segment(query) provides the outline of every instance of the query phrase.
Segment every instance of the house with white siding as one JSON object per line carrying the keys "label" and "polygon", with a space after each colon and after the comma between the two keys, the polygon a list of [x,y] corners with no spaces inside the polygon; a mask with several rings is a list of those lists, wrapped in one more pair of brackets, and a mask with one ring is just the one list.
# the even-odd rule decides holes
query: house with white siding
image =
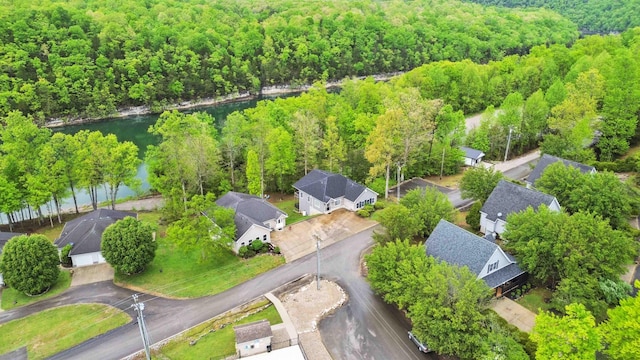
{"label": "house with white siding", "polygon": [[378,194],[374,191],[365,186],[361,185],[342,175],[333,173],[326,171],[315,169],[310,172],[292,186],[296,189],[296,196],[298,200],[298,209],[304,215],[328,214],[337,209],[346,209],[352,211],[356,211],[362,208],[366,205],[373,204],[377,201]]}
{"label": "house with white siding", "polygon": [[128,216],[133,217],[137,219],[137,214],[133,212],[129,212],[106,209],[99,209],[97,210],[72,220],[66,223],[59,238],[54,243],[60,251],[68,244],[72,245],[69,255],[72,261],[73,267],[78,267],[104,263],[106,262],[101,252],[101,248],[102,234],[108,226]]}
{"label": "house with white siding", "polygon": [[466,267],[480,279],[484,281],[488,286],[496,291],[496,296],[500,296],[526,281],[526,273],[520,269],[515,258],[501,249],[495,242],[480,237],[444,220],[441,220],[425,242],[425,250],[427,255],[455,266]]}
{"label": "house with white siding", "polygon": [[235,192],[229,192],[217,200],[216,205],[232,209],[235,211],[234,221],[236,226],[236,239],[232,246],[233,250],[237,253],[241,246],[249,246],[254,240],[259,240],[265,243],[271,243],[270,233],[274,230],[282,230],[286,225],[286,219],[288,215],[264,199],[253,195]]}
{"label": "house with white siding", "polygon": [[536,190],[530,189],[501,179],[483,205],[480,211],[481,216],[480,221],[480,231],[485,234],[490,233],[502,234],[504,232],[508,215],[526,210],[529,206],[536,210],[543,204],[553,211],[560,211],[560,205],[555,197]]}

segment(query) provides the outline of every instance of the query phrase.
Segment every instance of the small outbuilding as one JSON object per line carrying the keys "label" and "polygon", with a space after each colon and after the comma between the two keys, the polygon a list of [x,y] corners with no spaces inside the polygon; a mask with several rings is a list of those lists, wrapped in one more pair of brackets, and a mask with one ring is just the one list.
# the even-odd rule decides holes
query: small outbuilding
{"label": "small outbuilding", "polygon": [[59,238],[54,243],[60,251],[68,244],[73,245],[68,255],[72,260],[73,267],[87,266],[106,262],[101,252],[101,247],[102,235],[105,229],[110,225],[128,216],[137,218],[137,213],[105,209],[99,209],[77,218],[66,223]]}
{"label": "small outbuilding", "polygon": [[464,153],[464,162],[466,166],[476,167],[482,160],[485,155],[482,151],[474,149],[467,147],[461,146],[460,148]]}
{"label": "small outbuilding", "polygon": [[235,333],[236,341],[236,346],[237,352],[240,358],[271,351],[271,342],[273,335],[270,324],[268,320],[261,320],[256,322],[240,325],[233,328]]}

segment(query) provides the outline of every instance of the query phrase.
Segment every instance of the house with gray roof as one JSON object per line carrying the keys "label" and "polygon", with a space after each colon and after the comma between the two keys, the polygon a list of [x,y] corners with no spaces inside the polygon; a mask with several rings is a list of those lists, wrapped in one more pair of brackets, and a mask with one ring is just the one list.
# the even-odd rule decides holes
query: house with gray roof
{"label": "house with gray roof", "polygon": [[464,153],[464,162],[466,166],[469,166],[474,167],[478,165],[482,160],[482,159],[485,155],[482,151],[467,147],[461,146],[460,148]]}
{"label": "house with gray roof", "polygon": [[259,321],[236,326],[233,327],[236,339],[236,349],[240,358],[266,352],[271,350],[271,342],[273,335],[269,320],[261,320]]}
{"label": "house with gray roof", "polygon": [[248,194],[233,192],[229,192],[217,200],[216,205],[232,209],[235,211],[234,221],[236,226],[236,239],[232,247],[236,254],[241,246],[247,246],[255,240],[260,240],[264,243],[271,243],[270,234],[272,230],[281,230],[285,227],[286,223],[287,214],[260,197]]}
{"label": "house with gray roof", "polygon": [[501,249],[496,243],[480,237],[444,220],[441,220],[425,242],[425,248],[426,254],[449,264],[462,267],[466,266],[472,273],[476,274],[478,279],[482,279],[490,287],[496,290],[496,295],[500,296],[522,283],[526,280],[526,273],[519,268],[515,258]]}
{"label": "house with gray roof", "polygon": [[535,187],[535,183],[542,175],[546,168],[550,165],[554,163],[559,162],[563,163],[567,167],[573,167],[578,169],[581,173],[586,174],[592,174],[596,172],[595,167],[587,165],[573,161],[564,159],[547,154],[543,154],[533,170],[529,175],[525,181],[528,187]]}
{"label": "house with gray roof", "polygon": [[[2,254],[2,250],[6,244],[11,238],[22,235],[24,235],[20,233],[6,232],[0,232],[0,255]],[[0,287],[4,286],[5,284],[4,282],[2,273],[0,271]]]}
{"label": "house with gray roof", "polygon": [[102,234],[108,226],[126,217],[133,217],[137,219],[137,214],[133,212],[129,212],[106,209],[100,209],[81,216],[66,223],[59,238],[54,243],[60,251],[68,244],[73,245],[69,254],[74,267],[87,266],[106,262],[101,252],[101,248]]}
{"label": "house with gray roof", "polygon": [[315,169],[310,172],[292,186],[297,190],[297,195],[299,211],[304,215],[326,214],[338,209],[346,209],[352,211],[356,211],[362,208],[366,205],[373,204],[377,201],[377,193],[369,188],[359,184],[344,176],[326,171]]}
{"label": "house with gray roof", "polygon": [[506,219],[509,214],[516,213],[523,211],[530,207],[537,210],[540,205],[544,204],[551,210],[556,211],[560,211],[560,205],[555,197],[536,190],[527,188],[501,179],[483,205],[480,211],[481,215],[480,222],[480,232],[485,233],[491,232],[499,234],[503,234],[506,224]]}

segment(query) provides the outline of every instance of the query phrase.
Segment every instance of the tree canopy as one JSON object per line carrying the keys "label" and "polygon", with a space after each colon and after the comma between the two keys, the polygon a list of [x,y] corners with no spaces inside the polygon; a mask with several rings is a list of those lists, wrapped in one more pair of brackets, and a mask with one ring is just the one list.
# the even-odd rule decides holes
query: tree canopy
{"label": "tree canopy", "polygon": [[60,272],[59,266],[60,262],[58,251],[51,241],[43,235],[20,235],[11,239],[6,243],[0,256],[0,270],[6,283],[13,288],[28,295],[37,295],[47,291],[57,280]]}
{"label": "tree canopy", "polygon": [[155,258],[155,252],[158,246],[153,235],[154,230],[151,225],[131,217],[126,217],[120,220],[106,228],[102,235],[101,250],[106,261],[118,272],[126,275],[142,272],[146,267]]}

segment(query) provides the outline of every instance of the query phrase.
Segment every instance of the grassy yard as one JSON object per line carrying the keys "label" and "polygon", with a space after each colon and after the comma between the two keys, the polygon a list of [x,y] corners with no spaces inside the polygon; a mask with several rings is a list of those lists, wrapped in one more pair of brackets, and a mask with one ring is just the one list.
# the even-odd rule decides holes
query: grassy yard
{"label": "grassy yard", "polygon": [[525,295],[516,301],[519,303],[519,304],[536,313],[539,313],[539,309],[546,310],[550,310],[550,304],[546,303],[544,299],[550,299],[552,294],[549,290],[542,288],[534,288]]}
{"label": "grassy yard", "polygon": [[295,203],[297,202],[295,198],[291,199],[279,201],[274,202],[273,204],[288,215],[286,220],[286,224],[289,225],[308,219],[311,216],[304,216],[295,209]]}
{"label": "grassy yard", "polygon": [[95,304],[84,304],[56,308],[41,312],[37,314],[0,325],[0,354],[26,346],[29,359],[42,359],[74,346],[103,333],[128,323],[132,320],[127,314],[110,306]]}
{"label": "grassy yard", "polygon": [[129,276],[116,273],[115,278],[115,283],[134,287],[149,292],[177,298],[192,298],[216,294],[222,292],[269,270],[284,264],[284,257],[266,254],[247,259],[240,259],[231,250],[219,252],[204,262],[200,262],[200,252],[196,250],[188,252],[182,251],[161,235],[157,240],[159,244],[154,260],[143,273]]}
{"label": "grassy yard", "polygon": [[[243,312],[212,319],[189,330],[164,346],[157,352],[154,351],[153,358],[162,359],[199,359],[222,358],[226,356],[235,354],[235,338],[233,326],[258,321],[264,319],[269,320],[271,325],[281,323],[282,321],[277,311],[273,305],[257,312],[256,311],[270,303],[267,301],[255,305]],[[192,341],[196,343],[191,345]]]}
{"label": "grassy yard", "polygon": [[71,281],[71,277],[68,270],[62,270],[56,282],[49,291],[44,294],[37,296],[28,296],[12,288],[6,288],[2,290],[1,309],[7,310],[26,305],[49,298],[57,295],[69,288]]}

